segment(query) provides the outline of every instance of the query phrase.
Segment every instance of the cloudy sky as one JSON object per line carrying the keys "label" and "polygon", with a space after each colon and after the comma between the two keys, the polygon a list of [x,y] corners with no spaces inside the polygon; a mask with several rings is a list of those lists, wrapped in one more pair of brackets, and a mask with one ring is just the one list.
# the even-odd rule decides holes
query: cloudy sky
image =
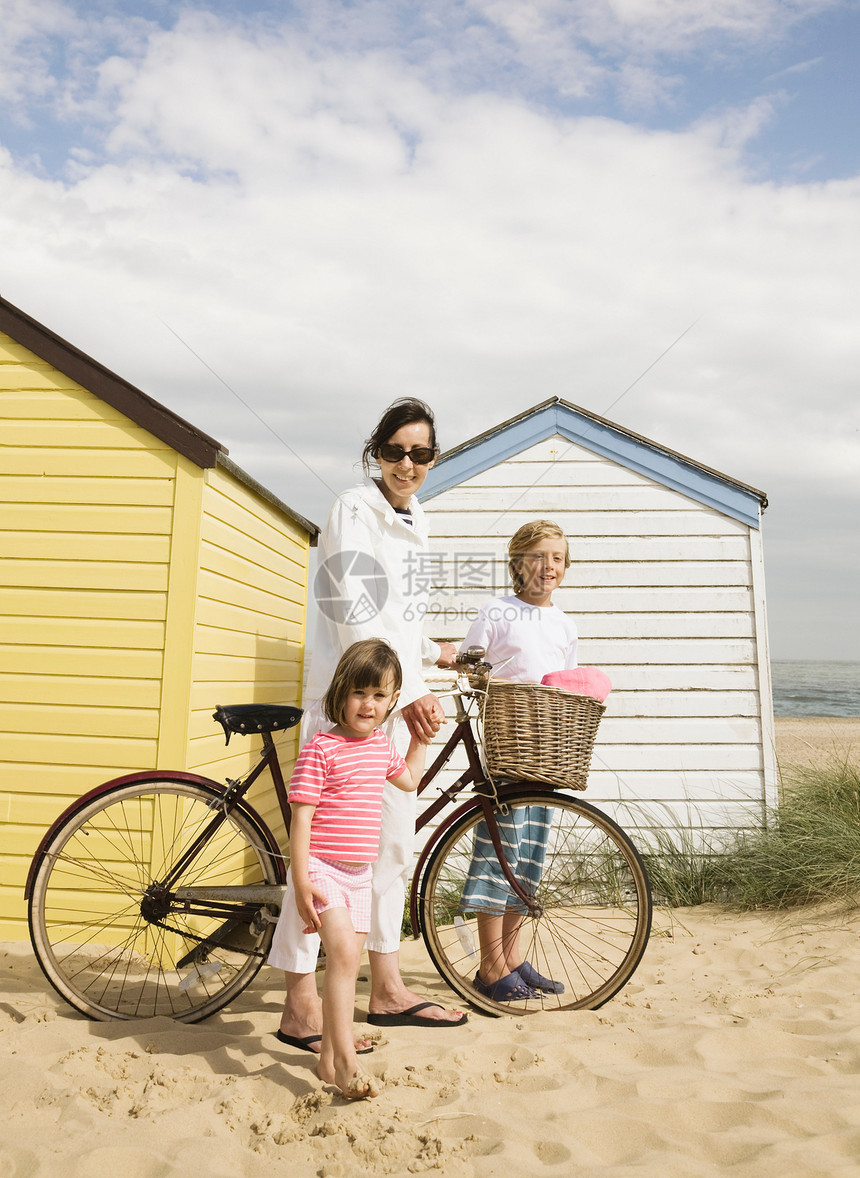
{"label": "cloudy sky", "polygon": [[306,516],[322,524],[333,490],[353,482],[352,465],[378,412],[399,394],[422,395],[437,411],[444,448],[556,394],[768,493],[765,544],[773,657],[859,659],[860,513],[860,88],[857,81],[859,0],[207,0],[186,4],[163,0],[0,0],[0,294],[227,445],[234,460]]}

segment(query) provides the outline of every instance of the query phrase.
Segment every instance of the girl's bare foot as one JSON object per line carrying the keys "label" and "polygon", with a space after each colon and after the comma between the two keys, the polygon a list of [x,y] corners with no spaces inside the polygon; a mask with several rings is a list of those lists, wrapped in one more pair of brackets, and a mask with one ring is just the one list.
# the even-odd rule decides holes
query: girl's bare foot
{"label": "girl's bare foot", "polygon": [[373,1078],[357,1071],[350,1077],[345,1087],[339,1085],[345,1097],[352,1100],[359,1099],[378,1097],[379,1090]]}
{"label": "girl's bare foot", "polygon": [[336,1086],[347,1099],[354,1100],[376,1097],[379,1092],[375,1079],[350,1066],[339,1067],[330,1065],[325,1061],[321,1060],[317,1067],[317,1074],[324,1083]]}

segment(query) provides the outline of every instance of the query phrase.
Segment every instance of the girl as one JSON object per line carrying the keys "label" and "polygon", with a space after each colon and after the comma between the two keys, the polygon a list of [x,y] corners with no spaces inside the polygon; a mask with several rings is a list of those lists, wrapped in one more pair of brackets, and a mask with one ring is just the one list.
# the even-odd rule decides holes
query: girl
{"label": "girl", "polygon": [[[474,644],[483,647],[497,677],[539,684],[545,673],[576,668],[577,630],[572,620],[552,601],[552,593],[561,583],[570,562],[569,545],[561,529],[551,521],[537,520],[521,527],[508,543],[509,569],[515,594],[490,601],[480,610],[461,647],[462,652]],[[502,875],[484,823],[477,828],[473,858],[460,903],[461,910],[476,913],[480,947],[480,965],[474,981],[475,989],[497,1001],[516,1001],[539,996],[539,991],[562,993],[564,984],[542,976],[524,957],[519,945],[522,907]],[[499,822],[507,856],[519,876],[535,887],[539,883],[545,854],[550,807],[530,805],[512,812],[507,820]]]}
{"label": "girl", "polygon": [[359,1071],[352,1030],[356,978],[365,937],[370,926],[371,864],[378,857],[383,789],[386,781],[407,794],[418,789],[427,747],[413,736],[404,760],[380,729],[396,706],[402,682],[401,664],[394,650],[383,639],[373,638],[352,644],[341,657],[323,701],[325,714],[335,728],[315,735],[301,749],[288,789],[292,815],[290,872],[294,902],[306,934],[319,932],[326,952],[321,1048],[317,1073],[324,1082],[336,1084],[347,1099],[359,1099],[378,1095],[373,1080]]}

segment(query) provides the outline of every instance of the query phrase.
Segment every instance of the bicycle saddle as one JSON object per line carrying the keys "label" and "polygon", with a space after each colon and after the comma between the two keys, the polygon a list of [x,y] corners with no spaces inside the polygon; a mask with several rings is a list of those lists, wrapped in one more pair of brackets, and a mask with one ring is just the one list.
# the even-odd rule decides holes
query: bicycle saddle
{"label": "bicycle saddle", "polygon": [[297,724],[303,713],[302,709],[291,705],[251,704],[223,706],[218,705],[213,717],[224,729],[227,745],[232,733],[248,734],[268,732],[287,729]]}

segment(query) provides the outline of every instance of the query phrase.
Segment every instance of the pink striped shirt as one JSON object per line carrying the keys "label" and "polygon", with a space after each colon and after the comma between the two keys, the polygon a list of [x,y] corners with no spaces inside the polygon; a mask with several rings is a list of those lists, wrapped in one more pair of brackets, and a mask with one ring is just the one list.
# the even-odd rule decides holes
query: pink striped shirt
{"label": "pink striped shirt", "polygon": [[312,804],[316,807],[312,820],[309,850],[311,854],[348,862],[373,862],[378,856],[383,789],[386,779],[400,776],[406,769],[405,761],[382,732],[378,728],[367,738],[352,738],[321,731],[302,747],[291,778],[289,789],[289,802]]}

